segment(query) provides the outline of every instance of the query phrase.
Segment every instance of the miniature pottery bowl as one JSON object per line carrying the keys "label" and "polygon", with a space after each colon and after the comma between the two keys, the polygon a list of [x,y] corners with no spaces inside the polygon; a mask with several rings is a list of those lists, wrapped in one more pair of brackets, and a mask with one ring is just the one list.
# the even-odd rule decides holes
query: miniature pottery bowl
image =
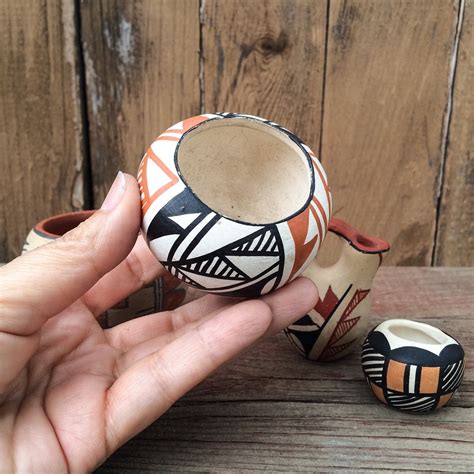
{"label": "miniature pottery bowl", "polygon": [[363,345],[361,361],[364,374],[375,396],[381,401],[401,410],[417,412],[427,412],[445,406],[462,382],[464,371],[464,350],[456,340],[439,329],[426,324],[408,320],[392,319],[382,323],[371,331]]}
{"label": "miniature pottery bowl", "polygon": [[[180,281],[168,274],[166,277],[158,278],[145,287],[130,295],[100,316],[98,320],[103,327],[112,327],[125,321],[141,316],[165,310],[173,309],[182,304],[187,295]],[[29,233],[23,246],[22,253],[33,250],[58,238],[76,227],[92,215],[96,211],[80,211],[67,213],[50,217],[38,223]]]}
{"label": "miniature pottery bowl", "polygon": [[77,226],[91,216],[96,211],[90,210],[92,211],[83,211],[71,212],[49,217],[37,223],[27,236],[22,249],[22,253],[32,250],[60,237]]}
{"label": "miniature pottery bowl", "polygon": [[175,124],[156,139],[143,157],[138,174],[142,204],[142,230],[153,253],[170,273],[186,283],[202,290],[222,295],[246,297],[265,294],[280,287],[300,274],[314,258],[327,232],[331,209],[331,198],[324,169],[309,148],[291,132],[273,122],[254,116],[229,113],[200,115]]}

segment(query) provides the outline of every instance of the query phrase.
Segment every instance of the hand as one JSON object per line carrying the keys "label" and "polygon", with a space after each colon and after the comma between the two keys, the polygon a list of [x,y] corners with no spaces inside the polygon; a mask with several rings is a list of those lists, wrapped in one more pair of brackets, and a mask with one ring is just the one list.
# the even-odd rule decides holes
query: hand
{"label": "hand", "polygon": [[180,397],[218,368],[263,336],[280,331],[314,306],[318,292],[309,280],[301,278],[275,293],[259,299],[245,301],[208,295],[175,310],[138,318],[104,331],[95,320],[98,315],[164,272],[139,234],[140,202],[137,183],[131,176],[120,173],[100,210],[80,226],[54,242],[25,254],[0,269],[0,472],[83,472],[92,470],[129,439],[154,421]]}

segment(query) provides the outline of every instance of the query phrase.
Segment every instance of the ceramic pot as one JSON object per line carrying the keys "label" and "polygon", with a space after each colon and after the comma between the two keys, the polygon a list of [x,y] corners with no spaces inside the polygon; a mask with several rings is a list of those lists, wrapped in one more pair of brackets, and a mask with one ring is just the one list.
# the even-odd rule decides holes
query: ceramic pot
{"label": "ceramic pot", "polygon": [[170,273],[186,283],[204,291],[230,296],[248,297],[263,295],[280,287],[300,275],[314,258],[327,232],[331,211],[331,197],[325,172],[310,148],[291,132],[273,122],[254,116],[228,113],[202,115],[181,121],[168,129],[155,140],[143,157],[138,174],[142,203],[142,229],[152,251]]}
{"label": "ceramic pot", "polygon": [[360,343],[367,333],[371,299],[370,290],[376,273],[382,262],[383,254],[390,249],[389,243],[379,238],[364,235],[341,219],[332,218],[329,225],[329,231],[337,235],[344,242],[338,262],[329,267],[321,267],[314,260],[303,275],[313,280],[319,290],[319,299],[312,311],[286,329],[285,333],[298,351],[308,359],[322,361],[332,361],[340,358],[360,347]]}
{"label": "ceramic pot", "polygon": [[[103,327],[111,327],[130,319],[165,310],[174,309],[184,302],[186,295],[186,291],[180,281],[170,275],[168,275],[154,281],[145,287],[129,296],[99,317],[99,321]],[[96,211],[77,211],[50,217],[38,223],[29,233],[25,241],[22,252],[30,251],[51,241],[63,235],[77,226],[92,215]]]}
{"label": "ceramic pot", "polygon": [[426,324],[408,320],[392,319],[382,323],[370,332],[363,346],[361,357],[362,368],[368,383],[374,394],[380,401],[400,410],[416,412],[428,412],[443,406],[449,401],[462,382],[464,371],[464,350],[458,341],[439,329]]}

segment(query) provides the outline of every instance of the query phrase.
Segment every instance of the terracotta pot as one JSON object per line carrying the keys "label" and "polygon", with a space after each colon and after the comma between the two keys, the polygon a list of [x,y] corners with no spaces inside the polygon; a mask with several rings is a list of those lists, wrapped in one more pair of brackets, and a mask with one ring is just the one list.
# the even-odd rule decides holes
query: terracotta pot
{"label": "terracotta pot", "polygon": [[[164,310],[174,309],[184,302],[186,291],[180,281],[169,275],[154,281],[150,284],[126,298],[98,318],[103,327],[111,327],[127,320]],[[96,212],[92,210],[67,213],[50,217],[38,223],[29,233],[25,241],[22,252],[30,251],[51,241],[63,235],[77,226]]]}
{"label": "terracotta pot", "polygon": [[22,249],[22,253],[39,247],[63,235],[77,226],[91,216],[95,212],[92,210],[88,211],[83,211],[71,212],[49,217],[37,223],[27,236]]}
{"label": "terracotta pot", "polygon": [[273,122],[254,116],[224,113],[200,115],[175,124],[157,138],[143,157],[138,173],[143,209],[142,228],[152,251],[170,273],[186,283],[202,290],[222,295],[245,297],[262,295],[279,288],[302,273],[315,257],[327,232],[331,211],[331,197],[324,170],[308,146],[291,132]]}
{"label": "terracotta pot", "polygon": [[334,265],[324,268],[319,266],[317,262],[312,262],[304,274],[313,280],[318,287],[320,296],[316,305],[312,311],[286,329],[286,334],[297,350],[310,360],[331,361],[341,358],[360,346],[361,339],[365,338],[369,318],[372,281],[382,261],[383,254],[389,250],[389,242],[362,234],[353,227],[340,219],[333,218],[330,222],[329,231],[334,233],[344,242],[339,260]]}
{"label": "terracotta pot", "polygon": [[366,379],[374,394],[380,401],[400,410],[416,412],[428,412],[443,406],[449,401],[462,382],[464,371],[464,351],[459,342],[439,329],[426,324],[408,320],[392,319],[382,323],[370,332],[363,346],[361,357],[362,366]]}

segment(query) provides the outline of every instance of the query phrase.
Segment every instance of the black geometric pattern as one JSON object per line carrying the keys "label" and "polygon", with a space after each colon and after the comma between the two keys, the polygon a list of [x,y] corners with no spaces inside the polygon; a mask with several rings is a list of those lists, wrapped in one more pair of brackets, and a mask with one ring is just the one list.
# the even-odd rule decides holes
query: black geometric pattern
{"label": "black geometric pattern", "polygon": [[361,360],[362,366],[364,373],[369,381],[379,385],[382,385],[384,366],[386,360],[384,356],[376,351],[369,345],[368,340],[364,342],[362,351],[361,356]]}
{"label": "black geometric pattern", "polygon": [[362,347],[361,358],[362,369],[376,397],[397,409],[415,412],[428,412],[445,405],[459,387],[463,378],[465,362],[463,350],[459,343],[452,339],[437,353],[412,345],[391,347],[390,336],[375,328],[369,334]]}
{"label": "black geometric pattern", "polygon": [[463,359],[455,363],[449,365],[445,367],[442,374],[441,387],[442,392],[452,392],[458,388],[463,378],[464,373],[464,369],[465,363]]}
{"label": "black geometric pattern", "polygon": [[[352,341],[337,345],[331,343],[332,340],[339,341],[343,335],[347,334],[352,326],[348,325],[341,318],[336,324],[334,328],[329,332],[329,336],[323,337],[323,332],[341,305],[347,305],[346,297],[354,285],[350,284],[340,298],[335,294],[330,285],[322,301],[320,299],[311,313],[304,316],[285,329],[284,331],[289,340],[295,347],[298,351],[308,358],[314,353],[313,349],[318,350],[318,345],[322,348],[315,360],[329,360],[336,353],[334,349],[344,349],[352,344]],[[357,295],[359,290],[355,290]],[[329,355],[328,359],[324,358]],[[325,347],[321,347],[323,343]]]}
{"label": "black geometric pattern", "polygon": [[[169,201],[154,217],[148,229],[147,237],[151,245],[155,239],[166,237],[172,241],[167,258],[161,262],[169,272],[185,282],[203,290],[208,290],[210,286],[216,292],[223,292],[230,296],[259,296],[263,290],[270,291],[277,287],[282,278],[284,261],[284,248],[276,225],[249,226],[239,225],[246,230],[246,235],[203,254],[199,252],[200,243],[204,239],[212,246],[212,232],[215,226],[226,226],[226,220],[213,212],[204,204],[195,198],[189,188],[185,188],[182,192]],[[184,225],[181,221],[189,216]]]}
{"label": "black geometric pattern", "polygon": [[398,392],[387,391],[386,395],[386,399],[390,405],[401,410],[420,412],[430,411],[434,408],[438,401],[438,398],[435,396],[427,396],[409,395],[397,393]]}
{"label": "black geometric pattern", "polygon": [[322,332],[322,327],[316,324],[310,316],[311,315],[306,314],[292,325],[284,330],[285,333],[289,341],[293,344],[296,349],[306,357],[308,357],[311,351]]}

